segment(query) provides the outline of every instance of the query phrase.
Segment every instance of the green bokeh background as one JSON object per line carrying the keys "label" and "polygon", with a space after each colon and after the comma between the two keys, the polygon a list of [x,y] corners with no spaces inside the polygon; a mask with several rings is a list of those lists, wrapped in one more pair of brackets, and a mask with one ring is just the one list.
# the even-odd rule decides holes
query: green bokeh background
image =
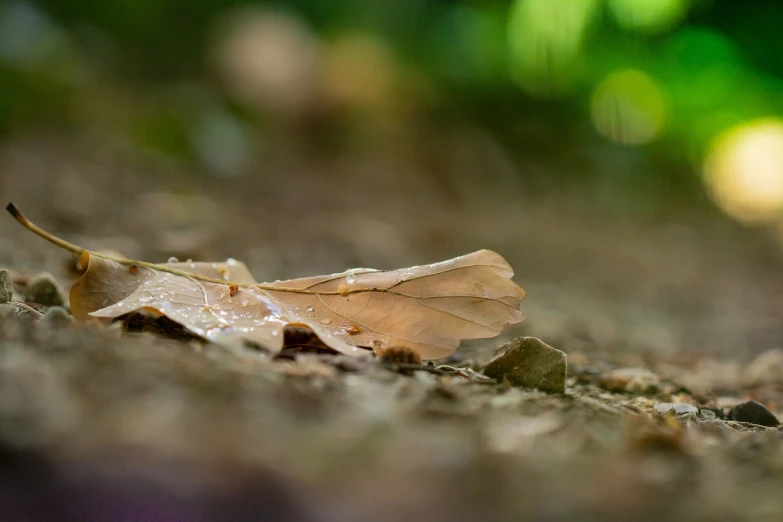
{"label": "green bokeh background", "polygon": [[[109,0],[90,2],[71,0],[9,0],[0,5],[0,136],[9,136],[43,126],[100,130],[173,161],[227,171],[238,168],[244,145],[256,136],[273,133],[333,146],[346,135],[371,136],[390,119],[405,127],[422,118],[466,119],[491,129],[511,149],[522,146],[549,154],[564,148],[615,146],[632,149],[648,161],[676,167],[655,169],[655,179],[639,184],[663,183],[685,194],[700,191],[699,170],[708,146],[721,132],[741,123],[783,114],[783,34],[779,30],[783,4],[753,0],[741,3],[704,0],[518,0],[514,1],[378,0],[292,0],[276,2],[244,2],[236,0]],[[393,63],[393,88],[367,100],[345,104],[310,103],[305,110],[275,110],[275,99],[259,106],[238,98],[221,79],[210,56],[230,14],[244,8],[289,18],[323,50],[347,35],[360,35],[393,59],[372,65],[381,69]],[[368,75],[355,76],[349,67],[337,81],[362,94]],[[213,138],[223,143],[218,159],[198,149]],[[586,168],[583,175],[601,177]],[[357,72],[368,64],[356,63]]]}

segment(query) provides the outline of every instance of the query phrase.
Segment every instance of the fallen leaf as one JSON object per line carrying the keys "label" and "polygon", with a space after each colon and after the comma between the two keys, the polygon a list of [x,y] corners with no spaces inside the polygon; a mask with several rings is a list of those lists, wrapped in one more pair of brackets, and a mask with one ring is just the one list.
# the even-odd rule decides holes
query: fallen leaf
{"label": "fallen leaf", "polygon": [[53,243],[74,253],[86,270],[73,286],[70,293],[71,310],[77,320],[99,317],[109,319],[142,310],[164,315],[198,335],[211,340],[238,338],[256,343],[276,353],[283,348],[283,330],[288,324],[310,328],[328,347],[345,354],[360,355],[393,347],[415,350],[423,359],[437,359],[451,354],[463,339],[487,338],[499,335],[504,325],[520,322],[525,316],[518,310],[525,291],[512,281],[513,270],[500,255],[488,250],[483,250],[443,262],[392,271],[356,269],[336,274],[269,283],[257,283],[243,263],[230,259],[223,263],[200,262],[152,264],[90,251],[49,234],[27,220],[12,203],[6,208],[25,227]]}

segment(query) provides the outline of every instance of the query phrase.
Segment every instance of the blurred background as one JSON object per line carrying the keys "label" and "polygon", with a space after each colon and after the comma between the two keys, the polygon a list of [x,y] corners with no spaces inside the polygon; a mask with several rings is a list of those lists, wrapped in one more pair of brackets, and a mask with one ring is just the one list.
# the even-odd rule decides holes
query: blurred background
{"label": "blurred background", "polygon": [[[570,353],[605,350],[679,358],[706,353],[742,358],[779,345],[783,333],[778,318],[783,281],[780,275],[783,205],[783,55],[778,52],[783,5],[755,0],[741,3],[704,0],[369,0],[199,1],[117,0],[87,3],[74,0],[6,0],[0,4],[0,188],[4,198],[16,201],[35,221],[74,241],[158,262],[172,256],[205,260],[232,257],[245,260],[260,281],[363,267],[395,268],[453,257],[482,247],[496,250],[509,260],[528,296],[523,306],[529,321],[506,334],[533,333]],[[64,256],[5,218],[0,257],[18,270],[48,269],[67,279]]]}
{"label": "blurred background", "polygon": [[[269,362],[251,350],[233,352],[108,329],[51,327],[47,322],[0,321],[0,519],[11,520],[124,519],[215,520],[365,521],[370,520],[779,520],[783,467],[779,432],[747,433],[714,418],[746,397],[783,409],[783,52],[783,1],[680,0],[0,0],[0,203],[12,200],[35,222],[74,243],[150,261],[240,259],[263,281],[335,272],[354,267],[390,269],[439,261],[487,247],[506,257],[526,291],[524,323],[507,328],[500,338],[468,343],[447,363],[484,362],[504,340],[531,334],[568,353],[569,393],[563,397],[419,372],[410,377],[333,358]],[[76,278],[72,258],[4,216],[0,221],[0,264],[22,276],[50,271],[65,285]],[[659,400],[711,407],[700,423],[690,411],[686,430],[653,414]]]}

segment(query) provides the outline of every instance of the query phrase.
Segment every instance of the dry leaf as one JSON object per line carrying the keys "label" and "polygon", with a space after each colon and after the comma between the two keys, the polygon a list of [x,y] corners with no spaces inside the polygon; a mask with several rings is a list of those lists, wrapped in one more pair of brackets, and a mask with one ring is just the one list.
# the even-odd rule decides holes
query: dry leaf
{"label": "dry leaf", "polygon": [[393,346],[416,350],[424,360],[440,358],[453,352],[462,339],[489,338],[500,333],[504,325],[521,321],[524,317],[518,308],[525,292],[510,279],[514,272],[504,259],[494,252],[484,250],[443,262],[393,271],[356,269],[337,274],[270,283],[257,283],[243,263],[233,260],[222,263],[178,263],[154,264],[108,256],[79,247],[52,236],[30,222],[10,203],[8,209],[21,224],[50,241],[74,253],[86,271],[73,287],[70,294],[72,314],[81,321],[91,317],[115,318],[130,312],[144,310],[164,315],[198,335],[213,340],[239,338],[257,343],[274,352],[283,348],[283,328],[288,325],[308,326],[328,347],[346,354],[359,355]]}

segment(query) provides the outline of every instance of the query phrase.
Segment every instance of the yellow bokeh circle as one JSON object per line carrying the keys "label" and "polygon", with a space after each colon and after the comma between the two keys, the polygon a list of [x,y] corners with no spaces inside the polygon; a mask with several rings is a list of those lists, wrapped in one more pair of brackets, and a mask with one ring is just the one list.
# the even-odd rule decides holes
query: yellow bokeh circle
{"label": "yellow bokeh circle", "polygon": [[783,121],[776,119],[763,119],[740,125],[726,131],[715,139],[704,162],[704,178],[710,194],[717,205],[730,216],[742,222],[752,224],[767,223],[779,220],[783,214]]}

